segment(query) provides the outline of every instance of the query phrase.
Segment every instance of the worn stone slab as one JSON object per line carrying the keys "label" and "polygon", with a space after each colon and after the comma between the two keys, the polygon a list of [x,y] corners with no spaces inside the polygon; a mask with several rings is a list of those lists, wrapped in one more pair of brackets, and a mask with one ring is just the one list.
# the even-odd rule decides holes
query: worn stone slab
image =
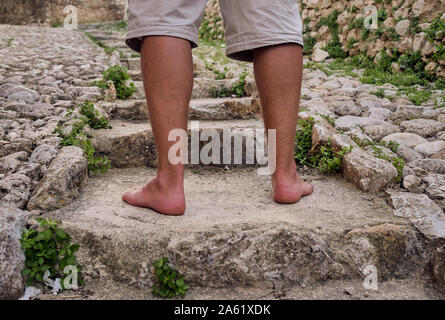
{"label": "worn stone slab", "polygon": [[22,296],[25,288],[25,283],[21,272],[25,265],[25,256],[19,240],[30,215],[28,212],[16,209],[0,206],[0,301],[5,299],[12,300],[17,299]]}
{"label": "worn stone slab", "polygon": [[191,284],[222,288],[237,285],[249,286],[261,283],[268,286],[276,282],[287,286],[321,283],[328,277],[332,279],[362,279],[361,268],[370,264],[375,264],[382,279],[423,273],[426,264],[431,258],[429,252],[419,240],[416,232],[406,220],[392,215],[392,210],[383,199],[369,198],[352,185],[337,176],[327,180],[317,173],[302,178],[311,180],[315,187],[314,195],[304,198],[297,204],[283,206],[273,202],[270,185],[270,177],[257,175],[257,170],[238,169],[223,173],[217,168],[186,171],[185,186],[187,201],[187,211],[183,217],[169,217],[158,214],[148,209],[131,207],[120,199],[123,193],[155,176],[155,170],[144,168],[126,169],[113,169],[102,176],[91,178],[85,192],[76,201],[64,208],[45,215],[63,221],[63,225],[80,245],[79,259],[88,274],[97,274],[98,270],[111,274],[114,279],[142,288],[150,287],[151,279],[144,270],[150,262],[163,256],[168,256],[176,268],[186,275]]}
{"label": "worn stone slab", "polygon": [[404,192],[390,192],[390,201],[395,210],[394,215],[401,217],[407,218],[425,235],[432,238],[445,238],[445,214],[439,206],[425,194],[419,194]]}
{"label": "worn stone slab", "polygon": [[34,210],[36,209],[46,211],[60,208],[74,200],[80,193],[86,181],[88,173],[88,163],[81,148],[73,146],[68,146],[61,149],[56,157],[51,163],[44,176],[35,189],[27,205],[27,210]]}
{"label": "worn stone slab", "polygon": [[385,160],[377,158],[366,152],[357,148],[355,148],[344,156],[342,164],[342,171],[344,178],[353,183],[362,190],[365,191],[375,192],[383,189],[395,180],[394,179],[397,175],[397,170],[392,164]]}

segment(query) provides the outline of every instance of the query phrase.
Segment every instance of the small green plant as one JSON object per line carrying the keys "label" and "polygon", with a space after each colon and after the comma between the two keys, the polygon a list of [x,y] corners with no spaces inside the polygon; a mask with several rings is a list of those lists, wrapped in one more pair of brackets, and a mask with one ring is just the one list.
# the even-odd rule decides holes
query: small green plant
{"label": "small green plant", "polygon": [[107,156],[99,157],[95,155],[95,150],[91,143],[91,142],[87,135],[83,129],[86,124],[84,121],[77,121],[73,126],[72,130],[66,134],[64,133],[60,124],[55,128],[54,133],[57,133],[62,139],[60,143],[63,146],[76,146],[82,148],[87,158],[88,164],[88,168],[89,172],[95,175],[99,172],[103,173],[110,169],[111,163]]}
{"label": "small green plant", "polygon": [[233,94],[237,96],[238,97],[242,97],[246,95],[245,88],[244,90],[245,84],[245,80],[247,76],[247,70],[240,74],[239,79],[239,80],[234,86],[233,84],[232,90]]}
{"label": "small green plant", "polygon": [[352,150],[352,148],[344,148],[339,152],[334,152],[330,138],[326,145],[320,146],[316,145],[312,146],[312,129],[315,122],[313,118],[311,117],[307,119],[299,121],[299,130],[297,130],[295,141],[296,142],[295,157],[298,164],[303,165],[305,164],[319,169],[323,173],[328,173],[339,172],[344,155]]}
{"label": "small green plant", "polygon": [[122,20],[121,21],[117,21],[110,23],[104,24],[99,26],[99,30],[100,29],[107,31],[116,31],[123,32],[127,31],[128,26],[126,21]]}
{"label": "small green plant", "polygon": [[385,92],[383,88],[378,88],[377,91],[374,91],[370,93],[380,98],[385,98],[386,94],[385,96]]}
{"label": "small green plant", "polygon": [[434,102],[434,109],[445,108],[445,94],[441,97],[437,98]]}
{"label": "small green plant", "polygon": [[206,65],[207,68],[215,73],[216,77],[216,80],[222,80],[226,78],[226,75],[228,71],[228,69],[226,66],[223,71],[216,69],[213,68],[213,66],[210,66]]}
{"label": "small green plant", "polygon": [[14,38],[3,38],[2,41],[4,41],[7,47],[8,45],[8,47],[12,46],[13,40],[14,42]]}
{"label": "small green plant", "polygon": [[359,42],[360,41],[354,38],[349,38],[347,42],[347,48],[349,49],[353,49],[355,44]]}
{"label": "small green plant", "polygon": [[63,22],[59,21],[52,23],[51,26],[53,28],[59,28],[63,26],[64,25]]}
{"label": "small green plant", "polygon": [[172,298],[177,296],[184,297],[187,293],[189,289],[189,285],[185,281],[185,277],[175,270],[169,266],[168,258],[164,257],[154,262],[152,265],[154,268],[154,274],[159,282],[159,284],[154,285],[152,289],[152,293],[163,298]]}
{"label": "small green plant", "polygon": [[355,29],[359,29],[363,28],[364,24],[364,18],[360,18],[356,19],[351,19],[348,24],[348,29],[351,30]]}
{"label": "small green plant", "polygon": [[305,55],[310,54],[313,52],[313,49],[317,41],[316,38],[309,35],[304,37],[304,44],[303,52]]}
{"label": "small green plant", "polygon": [[328,139],[328,142],[326,146],[321,146],[319,152],[312,155],[311,158],[311,162],[317,165],[317,168],[323,173],[330,173],[339,172],[343,158],[346,154],[352,150],[352,147],[344,147],[341,151],[337,152],[333,152],[331,139]]}
{"label": "small green plant", "polygon": [[[88,167],[89,173],[93,173],[95,175],[100,172],[103,173],[110,169],[111,163],[107,156],[95,156],[95,150],[87,134],[84,130],[84,128],[87,124],[96,129],[103,128],[111,128],[111,126],[105,118],[100,116],[93,103],[87,102],[80,106],[80,114],[84,116],[84,118],[77,119],[74,123],[70,132],[66,134],[59,123],[53,133],[57,133],[62,139],[60,143],[61,146],[76,146],[82,148],[85,153],[88,163]],[[72,114],[73,110],[70,110],[66,116]]]}
{"label": "small green plant", "polygon": [[312,127],[315,122],[313,118],[309,117],[308,119],[298,121],[299,127],[296,134],[295,141],[296,142],[295,157],[296,161],[300,164],[309,164],[309,153],[311,149],[312,139]]}
{"label": "small green plant", "polygon": [[414,35],[421,32],[422,31],[420,27],[419,26],[420,17],[418,16],[416,17],[412,17],[414,18],[410,19],[410,26],[409,30],[412,35]]}
{"label": "small green plant", "polygon": [[429,28],[425,30],[426,33],[430,42],[433,42],[435,40],[436,34],[437,33],[441,31],[443,33],[445,33],[445,21],[443,21],[441,17],[442,16],[441,12],[436,18],[432,19],[430,24]]}
{"label": "small green plant", "polygon": [[131,79],[127,72],[127,68],[120,66],[116,65],[109,68],[103,72],[103,80],[92,83],[104,90],[108,89],[107,81],[112,81],[116,89],[116,94],[117,98],[123,100],[127,99],[133,95],[137,90],[133,82],[131,82],[127,86],[127,81]]}
{"label": "small green plant", "polygon": [[111,128],[111,126],[108,121],[104,116],[101,116],[99,112],[95,107],[94,103],[88,101],[86,102],[80,106],[80,114],[86,117],[85,121],[89,124],[91,128],[96,129],[107,128]]}
{"label": "small green plant", "polygon": [[393,164],[393,165],[396,169],[398,173],[398,174],[395,179],[396,184],[397,183],[401,183],[403,179],[403,169],[405,164],[404,159],[397,157],[392,157],[385,154],[381,149],[376,146],[372,146],[374,156],[377,158],[385,160]]}
{"label": "small green plant", "polygon": [[230,90],[225,86],[220,87],[222,88],[218,88],[214,86],[213,85],[210,89],[210,90],[212,97],[217,98],[219,98],[230,97],[232,94],[231,90]]}
{"label": "small green plant", "polygon": [[239,75],[239,81],[230,88],[230,89],[225,86],[218,88],[214,86],[213,85],[210,89],[211,93],[214,98],[221,98],[234,96],[238,97],[242,97],[246,96],[246,93],[244,88],[245,86],[245,80],[247,76],[247,71],[245,71]]}
{"label": "small green plant", "polygon": [[350,7],[350,13],[357,13],[359,10],[359,8],[354,5],[355,6]]}
{"label": "small green plant", "polygon": [[320,114],[320,116],[326,120],[331,126],[335,127],[335,119],[329,116],[324,114]]}
{"label": "small green plant", "polygon": [[[21,272],[26,278],[26,282],[28,286],[34,285],[36,281],[42,283],[45,272],[49,271],[49,277],[53,278],[57,277],[61,278],[61,285],[64,290],[64,280],[72,271],[65,273],[65,266],[75,266],[78,273],[83,269],[80,265],[76,265],[75,253],[79,248],[79,244],[71,244],[71,237],[63,230],[57,226],[61,223],[50,219],[36,218],[40,225],[40,231],[32,229],[24,229],[20,241],[21,245],[25,252],[25,267]],[[83,279],[79,274],[78,278],[79,284],[83,286],[85,284]]]}
{"label": "small green plant", "polygon": [[390,27],[385,30],[385,33],[390,40],[395,41],[399,41],[400,39],[400,35],[396,32],[394,27]]}
{"label": "small green plant", "polygon": [[85,35],[95,44],[100,47],[104,49],[105,53],[110,54],[116,50],[116,48],[110,47],[105,44],[99,40],[97,39],[91,34],[87,32],[85,32]]}

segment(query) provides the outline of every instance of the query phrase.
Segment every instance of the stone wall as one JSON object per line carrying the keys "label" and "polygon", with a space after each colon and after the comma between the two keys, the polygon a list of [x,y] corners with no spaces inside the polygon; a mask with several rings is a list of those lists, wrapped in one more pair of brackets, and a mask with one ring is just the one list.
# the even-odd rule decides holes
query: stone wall
{"label": "stone wall", "polygon": [[66,16],[64,12],[64,6],[73,5],[78,8],[78,23],[105,21],[123,20],[126,0],[44,0],[0,0],[0,24],[31,24],[48,25],[57,24],[63,22]]}
{"label": "stone wall", "polygon": [[[304,25],[305,51],[311,53],[313,49],[323,49],[338,36],[339,45],[346,54],[353,55],[363,51],[373,58],[384,49],[389,52],[395,48],[402,53],[419,49],[422,53],[422,59],[428,63],[427,69],[441,77],[445,77],[445,1],[441,0],[304,0],[299,2]],[[206,19],[211,20],[204,23],[207,28],[206,32],[217,38],[222,38],[223,29],[218,12],[219,8],[215,0],[210,0],[206,12]],[[378,16],[377,29],[369,30],[364,27],[364,19],[371,14],[365,12],[365,6],[375,6]]]}

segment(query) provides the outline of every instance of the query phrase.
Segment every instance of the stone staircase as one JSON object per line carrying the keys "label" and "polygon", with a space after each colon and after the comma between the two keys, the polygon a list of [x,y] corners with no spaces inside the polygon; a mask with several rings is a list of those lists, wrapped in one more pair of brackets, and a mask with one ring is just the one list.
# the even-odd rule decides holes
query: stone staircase
{"label": "stone staircase", "polygon": [[[92,130],[92,142],[98,152],[109,157],[114,168],[102,175],[90,178],[80,197],[64,208],[44,215],[63,221],[63,226],[80,245],[79,260],[83,266],[88,289],[95,291],[95,297],[122,298],[128,297],[145,298],[153,282],[149,264],[166,255],[177,270],[184,274],[191,285],[191,296],[196,297],[201,287],[207,290],[230,290],[241,287],[250,292],[249,298],[270,297],[281,297],[287,292],[328,287],[334,295],[342,295],[349,283],[358,290],[363,290],[363,281],[367,275],[366,268],[376,271],[382,287],[390,281],[404,281],[418,288],[430,289],[442,273],[437,271],[443,261],[437,248],[442,244],[421,234],[407,219],[396,217],[381,193],[371,194],[364,193],[338,175],[327,176],[308,168],[299,168],[302,178],[311,181],[315,188],[314,194],[293,205],[278,205],[272,201],[270,177],[257,175],[257,162],[249,166],[192,166],[186,169],[185,185],[187,201],[187,213],[181,217],[166,217],[147,209],[133,207],[121,201],[122,194],[133,187],[143,184],[155,176],[156,156],[153,134],[150,126],[146,103],[140,89],[137,99],[105,104],[113,129]],[[221,136],[224,129],[263,129],[258,98],[250,96],[241,98],[212,98],[212,87],[230,86],[234,80],[217,80],[205,77],[207,72],[196,73],[189,115],[189,120],[199,120],[200,130],[215,129]],[[124,52],[120,63],[127,67],[138,88],[142,88],[139,58],[132,58],[122,39],[122,35],[95,29],[90,26],[86,30],[99,40]],[[390,292],[397,298],[408,298],[412,292],[394,289]],[[385,297],[383,291],[371,291],[374,298]],[[106,296],[106,287],[121,288]],[[433,297],[440,297],[440,292],[434,291]]]}

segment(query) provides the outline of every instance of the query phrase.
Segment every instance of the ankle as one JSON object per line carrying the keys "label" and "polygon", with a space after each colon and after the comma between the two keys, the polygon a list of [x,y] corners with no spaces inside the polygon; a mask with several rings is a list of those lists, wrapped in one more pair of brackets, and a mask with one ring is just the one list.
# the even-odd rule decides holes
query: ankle
{"label": "ankle", "polygon": [[273,179],[278,180],[287,179],[295,177],[297,174],[297,168],[295,162],[293,161],[294,162],[283,166],[281,166],[277,167],[273,175],[272,176]]}
{"label": "ankle", "polygon": [[182,168],[173,168],[175,169],[170,169],[158,170],[157,175],[157,181],[159,186],[161,187],[165,187],[167,188],[173,186],[181,186],[183,185],[184,177],[184,169]]}

